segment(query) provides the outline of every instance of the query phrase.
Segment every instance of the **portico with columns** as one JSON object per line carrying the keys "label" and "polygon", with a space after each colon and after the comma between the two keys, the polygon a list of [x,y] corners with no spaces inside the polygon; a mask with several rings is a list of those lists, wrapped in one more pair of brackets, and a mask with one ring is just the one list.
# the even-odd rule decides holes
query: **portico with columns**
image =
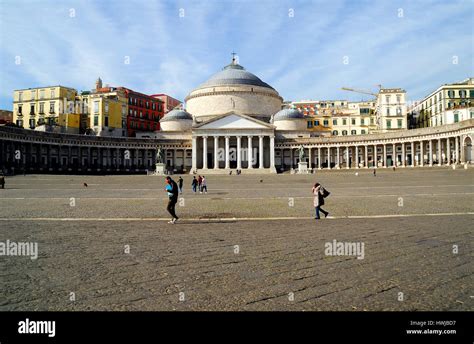
{"label": "portico with columns", "polygon": [[239,169],[243,174],[254,173],[276,173],[274,151],[275,153],[275,126],[246,115],[231,112],[213,118],[207,121],[194,126],[192,130],[192,166],[191,173],[226,174]]}

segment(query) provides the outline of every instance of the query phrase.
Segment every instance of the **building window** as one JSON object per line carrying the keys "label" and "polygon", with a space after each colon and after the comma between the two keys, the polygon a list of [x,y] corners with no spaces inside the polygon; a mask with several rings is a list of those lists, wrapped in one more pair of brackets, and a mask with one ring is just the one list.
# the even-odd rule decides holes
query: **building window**
{"label": "building window", "polygon": [[356,119],[352,119],[351,121],[352,125],[356,125]]}
{"label": "building window", "polygon": [[16,122],[17,126],[22,127],[23,127],[23,120],[17,120]]}
{"label": "building window", "polygon": [[35,108],[34,104],[30,104],[30,115],[34,115],[35,113]]}
{"label": "building window", "polygon": [[373,125],[374,125],[374,118],[371,118],[370,120],[370,124]]}
{"label": "building window", "polygon": [[29,121],[29,125],[30,129],[34,129],[35,127],[35,121],[34,119],[30,119]]}
{"label": "building window", "polygon": [[346,131],[348,130],[343,130],[342,133],[343,136],[346,136],[348,132]]}
{"label": "building window", "polygon": [[315,126],[319,126],[319,120],[315,120],[314,123]]}
{"label": "building window", "polygon": [[385,97],[386,101],[386,104],[390,104],[390,95],[386,95]]}
{"label": "building window", "polygon": [[104,121],[104,126],[107,127],[109,126],[109,117],[107,116],[105,116]]}
{"label": "building window", "polygon": [[396,95],[397,104],[400,104],[401,102],[401,95]]}
{"label": "building window", "polygon": [[92,125],[97,126],[99,125],[99,117],[100,116],[96,115],[94,117],[94,124]]}
{"label": "building window", "polygon": [[34,92],[32,89],[31,94],[31,100],[34,100],[35,98]]}
{"label": "building window", "polygon": [[45,91],[46,90],[40,90],[40,99],[44,99]]}
{"label": "building window", "polygon": [[18,100],[21,102],[23,101],[23,94],[21,91],[19,94]]}
{"label": "building window", "polygon": [[22,115],[22,105],[18,105],[18,114],[21,115]]}
{"label": "building window", "polygon": [[402,128],[402,121],[403,123],[402,119],[398,119],[397,121],[397,125],[399,129]]}
{"label": "building window", "polygon": [[333,125],[337,125],[337,121],[335,118],[333,121]]}
{"label": "building window", "polygon": [[55,102],[50,102],[50,107],[49,112],[50,114],[54,114],[55,112]]}
{"label": "building window", "polygon": [[343,125],[347,125],[347,119],[343,119]]}
{"label": "building window", "polygon": [[54,99],[55,97],[55,91],[53,88],[51,91],[51,98]]}
{"label": "building window", "polygon": [[326,128],[329,124],[329,121],[328,120],[324,120],[323,123],[323,124]]}
{"label": "building window", "polygon": [[389,129],[391,129],[391,120],[387,120],[386,123],[386,127]]}
{"label": "building window", "polygon": [[365,120],[366,119],[362,118],[361,118],[360,122],[361,120],[361,125],[365,125]]}
{"label": "building window", "polygon": [[99,101],[94,101],[94,113],[98,113],[99,111]]}
{"label": "building window", "polygon": [[467,93],[466,90],[460,90],[459,93],[460,98],[466,98]]}
{"label": "building window", "polygon": [[105,112],[107,115],[109,110],[109,106],[108,102],[105,102]]}
{"label": "building window", "polygon": [[338,135],[338,131],[337,130],[333,130],[332,135],[337,136]]}
{"label": "building window", "polygon": [[455,123],[459,122],[459,115],[456,111],[456,113],[454,113],[454,121]]}
{"label": "building window", "polygon": [[313,122],[312,121],[308,121],[307,124],[307,128],[313,128]]}
{"label": "building window", "polygon": [[351,130],[351,135],[356,135],[357,134],[356,130]]}
{"label": "building window", "polygon": [[402,114],[402,110],[401,107],[397,107],[396,111],[397,115],[401,115]]}
{"label": "building window", "polygon": [[448,90],[448,97],[450,98],[454,98],[455,96],[455,91],[453,90]]}
{"label": "building window", "polygon": [[366,130],[364,129],[362,129],[361,132],[361,134],[366,134]]}
{"label": "building window", "polygon": [[44,114],[44,103],[39,103],[39,114]]}
{"label": "building window", "polygon": [[470,90],[469,92],[470,96],[468,97],[473,98],[474,98],[474,90]]}

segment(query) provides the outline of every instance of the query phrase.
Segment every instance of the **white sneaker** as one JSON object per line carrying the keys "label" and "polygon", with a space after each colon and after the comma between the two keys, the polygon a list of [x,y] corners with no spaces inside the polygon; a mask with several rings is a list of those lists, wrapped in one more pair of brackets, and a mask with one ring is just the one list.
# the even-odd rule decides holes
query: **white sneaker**
{"label": "white sneaker", "polygon": [[168,224],[174,224],[174,219],[170,221],[169,220]]}

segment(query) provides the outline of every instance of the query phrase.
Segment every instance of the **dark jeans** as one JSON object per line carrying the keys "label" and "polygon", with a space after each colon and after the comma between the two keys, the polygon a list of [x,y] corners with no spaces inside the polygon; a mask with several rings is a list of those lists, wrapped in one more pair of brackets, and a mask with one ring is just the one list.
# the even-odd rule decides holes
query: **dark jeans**
{"label": "dark jeans", "polygon": [[205,185],[201,187],[201,192],[204,192],[204,190],[207,194],[207,186]]}
{"label": "dark jeans", "polygon": [[317,206],[316,208],[315,206],[316,218],[320,218],[320,211],[327,216],[328,212],[322,209],[321,206]]}
{"label": "dark jeans", "polygon": [[175,208],[177,201],[177,199],[169,199],[168,205],[167,206],[167,210],[173,218],[178,219],[178,218],[175,212]]}

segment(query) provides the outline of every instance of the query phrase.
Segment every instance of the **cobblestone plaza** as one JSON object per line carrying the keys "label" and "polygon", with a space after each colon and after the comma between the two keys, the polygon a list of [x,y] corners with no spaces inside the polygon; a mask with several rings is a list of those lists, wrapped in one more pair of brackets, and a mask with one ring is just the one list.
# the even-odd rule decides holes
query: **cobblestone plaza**
{"label": "cobblestone plaza", "polygon": [[[38,258],[5,255],[0,261],[1,286],[0,310],[346,310],[472,310],[474,300],[472,290],[474,265],[472,259],[474,204],[474,169],[433,168],[379,169],[375,178],[370,170],[319,171],[314,175],[270,175],[208,176],[208,194],[191,193],[191,176],[184,175],[184,191],[178,202],[177,212],[181,218],[176,225],[168,224],[163,176],[79,176],[33,175],[8,177],[5,190],[0,190],[0,208],[1,242],[38,242]],[[325,245],[334,241],[363,243],[365,248],[363,260],[349,255],[332,256],[325,253]],[[311,188],[316,180],[331,192],[324,207],[331,214],[328,219],[315,220]]]}

